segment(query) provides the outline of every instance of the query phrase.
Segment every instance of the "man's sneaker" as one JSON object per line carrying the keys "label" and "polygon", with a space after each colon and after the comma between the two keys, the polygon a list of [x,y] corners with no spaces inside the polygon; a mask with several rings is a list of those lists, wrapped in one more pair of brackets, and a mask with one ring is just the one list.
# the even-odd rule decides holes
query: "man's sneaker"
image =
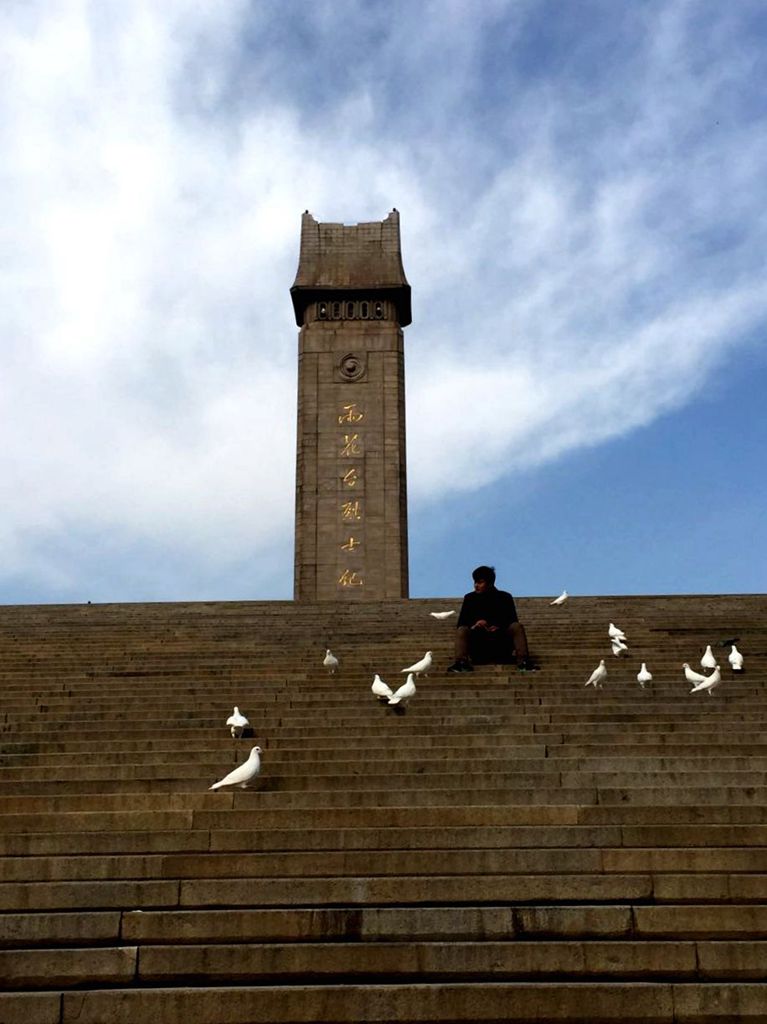
{"label": "man's sneaker", "polygon": [[530,659],[528,658],[519,662],[517,668],[517,672],[536,672],[540,670],[540,667]]}
{"label": "man's sneaker", "polygon": [[474,671],[473,665],[467,661],[457,660],[455,663],[448,667],[447,672],[449,674],[455,674],[470,673]]}

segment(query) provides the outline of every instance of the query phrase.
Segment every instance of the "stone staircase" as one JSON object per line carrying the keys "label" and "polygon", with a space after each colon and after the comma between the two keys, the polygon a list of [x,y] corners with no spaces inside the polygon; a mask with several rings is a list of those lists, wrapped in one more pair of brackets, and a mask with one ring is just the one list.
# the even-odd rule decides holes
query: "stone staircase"
{"label": "stone staircase", "polygon": [[[435,621],[427,613],[459,602],[417,600],[355,605],[276,602],[17,607],[0,608],[0,1024],[248,1024],[254,1022],[675,1021],[767,1021],[767,598],[761,596],[576,598],[555,609],[539,598],[517,601],[542,672],[520,675],[511,667],[484,667],[471,676],[447,677],[456,620]],[[400,668],[432,649],[436,664],[404,715],[377,703],[369,691],[375,670],[394,685]],[[690,695],[680,665],[696,665],[707,642],[719,653],[724,682],[714,695]],[[263,748],[261,775],[252,790],[208,792],[208,786],[245,758],[254,741]],[[255,738],[233,741],[223,723],[236,702],[254,724]],[[605,634],[610,619],[629,633],[630,658],[614,659]],[[747,671],[734,675],[718,642],[738,636]],[[600,692],[582,685],[602,656],[610,675]],[[341,675],[330,678],[320,664],[327,644],[341,657]],[[655,675],[646,691],[635,680],[642,659]]]}

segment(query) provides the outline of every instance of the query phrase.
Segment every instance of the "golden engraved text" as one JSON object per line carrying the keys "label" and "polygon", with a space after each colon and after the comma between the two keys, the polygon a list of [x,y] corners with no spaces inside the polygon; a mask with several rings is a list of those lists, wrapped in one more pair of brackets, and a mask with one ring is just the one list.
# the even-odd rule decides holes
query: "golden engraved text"
{"label": "golden engraved text", "polygon": [[341,575],[338,580],[338,584],[342,586],[363,586],[363,580],[356,571],[352,571],[347,568]]}
{"label": "golden engraved text", "polygon": [[340,456],[347,457],[363,454],[359,442],[359,434],[355,433],[353,434],[344,434],[344,443],[340,452]]}
{"label": "golden engraved text", "polygon": [[358,410],[357,403],[351,403],[342,407],[343,411],[338,417],[338,421],[339,425],[345,423],[355,424],[361,422],[364,417],[364,413]]}
{"label": "golden engraved text", "polygon": [[359,521],[362,517],[361,505],[359,500],[344,502],[341,507],[342,520],[352,520]]}

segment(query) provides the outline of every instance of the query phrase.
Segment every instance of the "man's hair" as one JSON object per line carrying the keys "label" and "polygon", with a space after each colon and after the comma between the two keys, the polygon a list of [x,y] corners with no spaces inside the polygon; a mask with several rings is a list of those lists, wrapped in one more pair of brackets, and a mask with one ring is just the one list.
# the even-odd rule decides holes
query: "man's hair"
{"label": "man's hair", "polygon": [[494,567],[482,565],[476,568],[472,573],[472,577],[474,581],[483,580],[487,581],[490,586],[494,585],[496,576]]}

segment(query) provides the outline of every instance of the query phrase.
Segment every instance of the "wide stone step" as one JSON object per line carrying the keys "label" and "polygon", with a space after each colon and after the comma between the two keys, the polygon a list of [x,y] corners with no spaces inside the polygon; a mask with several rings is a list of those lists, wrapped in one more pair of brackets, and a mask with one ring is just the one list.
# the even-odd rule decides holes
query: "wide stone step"
{"label": "wide stone step", "polygon": [[[130,724],[123,727],[109,724],[91,731],[71,723],[62,725],[57,740],[68,734],[77,741],[87,741],[89,736],[95,740],[126,739],[133,741],[167,739],[170,735],[179,746],[189,740],[196,742],[200,739],[220,741],[223,731],[221,727],[199,730],[194,727],[183,726],[160,729],[155,727],[135,728]],[[440,743],[448,733],[458,745],[463,737],[471,738],[482,732],[505,736],[507,725],[500,721],[456,719],[447,734],[444,726],[398,718],[394,735],[408,738],[412,741],[424,737],[440,737]],[[349,728],[313,725],[302,728],[280,726],[271,742],[269,736],[264,736],[267,746],[276,745],[276,736],[282,741],[304,742],[308,743],[318,738],[327,744],[342,743],[345,736],[349,736]],[[50,734],[50,727],[21,731],[4,725],[0,730],[4,730],[25,743],[44,746]],[[512,728],[508,736],[525,737],[527,742],[542,743],[534,734],[535,724],[548,726],[548,716],[543,715],[532,721],[526,718],[527,726]],[[368,738],[377,740],[389,734],[383,733],[380,724],[355,727],[354,734],[360,744]],[[256,729],[259,742],[263,733]]]}
{"label": "wide stone step", "polygon": [[472,874],[597,874],[733,872],[758,873],[767,867],[763,848],[550,848],[513,849],[446,849],[376,850],[373,858],[367,850],[254,853],[181,853],[177,854],[48,856],[4,857],[0,864],[0,881],[36,882],[40,881],[100,879],[174,879],[295,877],[308,878],[362,876],[436,876]]}
{"label": "wide stone step", "polygon": [[[340,742],[332,747],[288,746],[252,738],[235,742],[223,740],[220,734],[208,744],[185,744],[182,750],[175,746],[171,749],[77,750],[40,753],[6,751],[0,755],[0,767],[32,768],[43,765],[70,766],[129,764],[165,764],[197,762],[219,762],[223,759],[244,760],[254,742],[258,742],[271,764],[311,767],[311,771],[322,767],[326,761],[343,762],[356,765],[391,755],[391,751],[409,755],[408,763],[413,764],[413,742],[409,737],[397,738],[396,744],[381,736],[367,746],[345,745]],[[460,744],[460,760],[465,762],[473,755],[494,764],[510,759],[546,757],[550,748],[542,742],[505,742],[502,753],[497,750],[497,737],[493,737],[494,745],[468,738]],[[439,761],[444,765],[446,754],[453,753],[451,745],[425,743],[419,757],[424,761]],[[741,756],[744,760],[750,751],[745,751]],[[705,749],[702,743],[696,750]]]}
{"label": "wide stone step", "polygon": [[[747,939],[764,934],[767,929],[767,908],[763,905],[709,904],[630,905],[617,902],[611,905],[473,906],[351,907],[326,909],[308,908],[200,910],[128,912],[123,915],[121,937],[127,944],[261,941],[296,942],[325,940],[366,941],[399,941],[409,938],[416,939],[482,941],[490,939],[535,938],[634,938]],[[44,925],[29,926],[29,934],[43,936]],[[25,933],[13,931],[11,944],[18,944]],[[39,914],[40,920],[71,916]],[[72,921],[72,943],[77,934]],[[100,918],[112,915],[90,915]]]}
{"label": "wide stone step", "polygon": [[[9,709],[21,712],[42,704],[49,708],[139,709],[142,696],[153,706],[172,712],[196,704],[212,713],[239,699],[268,713],[283,696],[287,706],[295,709],[373,705],[370,686],[376,672],[394,689],[405,679],[405,675],[368,657],[340,675],[330,677],[306,664],[289,665],[278,653],[279,671],[273,664],[261,670],[249,659],[223,670],[200,663],[197,651],[190,651],[182,663],[155,672],[145,663],[131,670],[103,672],[84,679],[81,673],[60,672],[51,681],[26,665],[0,674]],[[516,671],[513,666],[480,668],[469,678],[446,675],[444,669],[453,655],[434,653],[444,663],[427,676],[417,676],[419,701],[496,702],[505,698],[541,697],[549,701],[556,696],[574,706],[600,706],[621,699],[630,700],[645,711],[659,701],[694,706],[697,699],[680,663],[659,666],[650,654],[618,665],[606,661],[608,676],[599,692],[585,686],[585,682],[604,651],[578,653],[566,668],[549,657],[534,675]],[[752,695],[758,699],[763,668],[749,655],[750,671],[732,672],[722,657],[720,696]],[[642,660],[649,661],[654,679],[643,689],[635,678]],[[704,672],[693,660],[692,668]]]}
{"label": "wide stone step", "polygon": [[[365,851],[302,853],[281,852],[272,854],[144,855],[4,858],[0,866],[0,880],[5,881],[33,882],[50,880],[200,878],[333,877],[357,876],[365,872],[378,876],[516,873],[601,873],[606,855],[595,849],[527,849],[523,850],[453,850],[377,851],[373,858]],[[743,850],[723,851],[690,851],[699,858],[708,853],[712,871],[758,870],[751,861],[763,859],[758,851]],[[681,870],[677,865],[684,859],[672,857],[673,851],[655,851],[666,854],[670,865],[666,870]],[[639,857],[640,851],[622,851],[643,864],[641,870],[650,870],[647,858]],[[661,862],[655,870],[665,870]]]}
{"label": "wide stone step", "polygon": [[[27,681],[17,694],[6,694],[3,711],[8,721],[27,723],[61,716],[65,720],[104,722],[114,718],[173,720],[188,718],[191,712],[214,725],[236,703],[256,719],[282,713],[300,722],[315,717],[387,715],[390,709],[370,693],[373,672],[343,683],[339,681],[325,695],[311,678],[286,677],[272,691],[258,691],[254,686],[230,679],[224,681],[211,677],[205,691],[185,694],[170,686],[166,697],[159,682],[140,693],[132,685],[126,693],[113,692],[107,700],[103,694],[79,694],[72,689],[48,691]],[[751,703],[762,713],[764,708],[763,673],[756,672],[751,676],[724,677],[720,686],[712,694],[691,692],[691,683],[670,680],[643,690],[635,684],[606,681],[600,690],[558,679],[554,673],[541,671],[532,676],[525,674],[491,678],[475,692],[464,688],[457,692],[450,687],[417,678],[417,693],[410,703],[412,713],[434,714],[441,709],[486,712],[504,708],[529,709],[539,706],[573,715],[588,714],[599,716],[629,711],[647,719],[654,713],[679,716],[737,715]],[[394,690],[405,678],[389,679]],[[588,678],[594,663],[590,662],[583,674]],[[520,682],[534,677],[536,683]]]}
{"label": "wide stone step", "polygon": [[617,903],[613,905],[529,906],[443,906],[263,909],[107,911],[7,914],[0,915],[0,948],[14,948],[95,945],[131,945],[192,943],[348,941],[367,942],[418,940],[482,942],[487,940],[593,938],[750,940],[767,932],[767,909],[766,905],[703,904],[634,905]]}
{"label": "wide stone step", "polygon": [[727,941],[569,941],[537,942],[416,942],[261,944],[158,946],[0,951],[0,987],[6,989],[44,989],[82,986],[129,985],[135,980],[142,984],[252,984],[255,978],[265,984],[313,984],[342,975],[349,982],[360,980],[396,983],[410,979],[421,984],[439,980],[486,981],[616,977],[621,980],[668,978],[702,980],[732,977],[759,981],[763,978],[767,943]]}
{"label": "wide stone step", "polygon": [[[613,765],[560,770],[563,763],[555,759],[498,759],[498,763],[480,761],[466,762],[450,762],[446,765],[434,760],[398,765],[403,771],[388,774],[384,762],[376,772],[374,765],[349,762],[345,773],[337,763],[314,769],[299,765],[265,765],[260,775],[249,787],[265,795],[275,793],[376,791],[386,782],[396,791],[451,789],[455,791],[504,787],[511,789],[532,787],[606,790],[620,788],[639,790],[667,786],[673,789],[686,786],[736,789],[753,786],[763,791],[767,786],[767,771],[731,770],[708,771],[696,770],[695,765],[677,765],[674,769],[616,769]],[[0,793],[46,791],[54,792],[63,786],[76,791],[87,784],[91,791],[114,791],[115,786],[136,784],[138,790],[146,783],[163,782],[166,787],[208,790],[211,784],[246,759],[240,756],[230,759],[218,758],[209,763],[166,765],[122,764],[105,770],[95,766],[61,769],[53,780],[51,768],[9,769],[0,770]],[[38,784],[53,787],[49,790],[39,790]]]}
{"label": "wide stone step", "polygon": [[[385,829],[406,828],[435,828],[441,831],[451,828],[491,828],[515,826],[620,825],[626,822],[637,822],[623,837],[623,845],[658,845],[656,837],[642,832],[644,828],[665,827],[686,821],[693,824],[678,833],[680,844],[703,845],[696,840],[697,834],[706,824],[743,827],[764,822],[764,811],[759,805],[657,806],[510,805],[496,806],[479,804],[475,806],[321,808],[323,825],[334,830],[376,827]],[[34,837],[53,832],[70,835],[76,843],[79,835],[151,828],[158,833],[180,829],[197,832],[228,830],[274,830],[306,828],[316,832],[317,808],[269,810],[248,810],[247,793],[230,794],[225,810],[146,810],[101,812],[72,810],[45,814],[37,813],[0,815],[0,833],[11,834],[23,831]],[[741,845],[733,840],[727,845]]]}
{"label": "wide stone step", "polygon": [[[549,788],[542,788],[540,778],[526,780],[519,775],[504,781],[504,789],[488,788],[498,780],[479,775],[472,786],[463,776],[463,785],[454,789],[437,789],[428,787],[429,777],[425,776],[423,786],[419,787],[416,779],[395,790],[345,789],[264,791],[252,792],[259,806],[270,809],[287,808],[397,807],[407,804],[426,808],[453,806],[458,799],[467,806],[517,804],[614,804],[687,806],[738,804],[763,807],[767,796],[767,788],[748,785],[711,788],[686,786],[682,779],[675,787],[655,788],[603,787],[561,788],[554,780]],[[74,785],[79,793],[132,796],[163,794],[171,787],[178,795],[198,795],[201,785],[200,780],[161,780],[88,781],[75,783],[55,781],[19,784],[14,788],[23,794],[55,797],[70,793]],[[0,793],[6,793],[15,787],[0,783]]]}
{"label": "wide stone step", "polygon": [[652,732],[712,730],[723,725],[734,732],[740,724],[748,731],[767,718],[767,705],[746,694],[740,697],[717,690],[711,700],[695,697],[637,705],[626,696],[600,702],[601,690],[587,701],[566,702],[555,692],[550,699],[509,695],[499,701],[473,701],[464,708],[448,699],[430,700],[418,692],[405,711],[366,698],[357,708],[347,702],[340,708],[292,709],[275,704],[272,711],[258,711],[236,695],[214,714],[202,713],[193,706],[174,714],[149,710],[141,716],[122,711],[106,712],[100,711],[54,712],[38,708],[26,714],[3,714],[3,741],[29,737],[31,741],[43,739],[55,720],[63,738],[105,739],[124,731],[145,733],[156,738],[179,735],[177,730],[206,730],[205,735],[225,735],[225,722],[235,702],[246,713],[257,732],[266,733],[285,728],[327,730],[332,734],[350,725],[393,731],[451,723],[464,728],[489,719],[517,730],[522,727],[537,727],[538,731],[595,735],[611,729],[615,733]]}
{"label": "wide stone step", "polygon": [[[537,756],[539,752],[558,757],[592,757],[699,756],[702,750],[710,757],[767,757],[767,744],[759,741],[764,729],[751,733],[739,731],[722,742],[721,730],[639,736],[606,735],[601,739],[592,737],[588,743],[557,734],[505,726],[503,732],[504,752],[512,756]],[[98,762],[107,755],[116,759],[132,754],[161,759],[166,753],[182,758],[184,753],[175,742],[171,744],[166,737],[108,741],[100,737],[90,740],[0,743],[0,755],[4,758],[53,758],[59,756],[78,760],[81,754]],[[326,759],[347,759],[355,752],[412,752],[413,739],[410,734],[402,736],[389,734],[360,738],[355,736],[335,742],[316,739],[311,743],[291,741],[280,733],[274,737],[246,738],[231,745],[246,750],[254,740],[272,755],[290,760],[296,758],[314,762]],[[424,755],[441,756],[458,746],[464,757],[474,752],[498,751],[499,734],[491,733],[463,733],[457,745],[455,737],[438,733],[418,734],[418,745]],[[189,736],[191,743],[182,745],[200,751],[220,751],[227,748],[220,728]]]}
{"label": "wide stone step", "polygon": [[157,1024],[273,1024],[307,1024],[318,1021],[318,1008],[323,1022],[358,1023],[408,1020],[412,1024],[457,1024],[464,1021],[521,1022],[565,1020],[587,1024],[658,1024],[674,1020],[675,1024],[695,1024],[702,1020],[737,1021],[764,1021],[767,987],[764,983],[584,982],[499,982],[418,984],[410,982],[402,984],[336,984],[287,987],[273,986],[158,988],[64,992],[61,1002],[56,994],[6,995],[0,999],[0,1012],[9,1024],[33,1019],[41,1024],[130,1024],[149,1018]]}
{"label": "wide stone step", "polygon": [[[557,772],[552,774],[545,789],[540,776],[489,777],[480,775],[470,780],[462,775],[459,787],[438,789],[440,779],[427,776],[410,778],[395,789],[372,790],[364,786],[341,788],[331,785],[323,787],[320,779],[312,789],[291,789],[285,783],[271,791],[267,789],[263,775],[257,782],[259,807],[290,807],[399,806],[410,803],[426,807],[452,805],[459,799],[466,804],[563,803],[587,804],[597,802],[597,789],[593,788],[561,789]],[[179,796],[183,791],[193,795],[207,789],[213,777],[181,779],[176,778],[79,781],[75,783],[61,780],[20,783],[0,783],[0,796],[14,791],[20,794],[57,797],[72,793],[115,795],[161,794],[172,790]],[[705,802],[708,794],[715,802],[758,803],[764,790],[754,787],[732,787],[709,794],[704,788],[694,791],[679,789],[663,791],[668,802]],[[607,802],[624,802],[623,791],[605,790]],[[647,797],[637,797],[637,803],[654,801],[657,790],[649,788],[640,792]],[[503,790],[488,787],[503,784]]]}
{"label": "wide stone step", "polygon": [[[440,714],[419,720],[413,716],[377,715],[377,722],[365,717],[362,723],[344,723],[334,720],[333,725],[317,725],[316,718],[303,724],[281,723],[278,730],[281,736],[296,739],[314,737],[342,738],[353,725],[356,735],[376,737],[382,734],[383,722],[389,723],[389,729],[396,729],[399,734],[414,735],[436,733],[443,735],[449,730],[459,736],[490,727],[503,728],[506,723],[504,717],[497,715],[478,715],[468,716]],[[157,726],[141,728],[131,719],[126,727],[110,719],[90,732],[93,736],[108,737],[112,735],[128,738],[143,736],[154,737],[174,735],[180,739],[187,735],[199,735],[197,730],[209,728],[209,722],[192,719],[168,723],[161,728]],[[1,731],[23,737],[28,742],[41,742],[50,734],[50,725],[41,725],[21,730],[16,726],[4,725]],[[59,735],[73,734],[78,739],[89,736],[89,731],[80,721],[56,721],[56,730]],[[537,724],[549,724],[550,716],[537,710],[524,716],[524,721],[531,726]],[[209,734],[221,737],[223,730],[220,726]],[[257,723],[257,735],[264,732],[263,725]]]}
{"label": "wide stone step", "polygon": [[758,848],[767,846],[767,825],[575,826],[482,826],[386,828],[236,828],[234,819],[230,828],[209,830],[189,828],[163,831],[160,826],[150,831],[75,831],[29,832],[0,835],[0,855],[8,857],[42,855],[224,851],[264,852],[269,851],[351,850],[480,849],[611,847],[685,847]]}
{"label": "wide stone step", "polygon": [[[398,764],[401,774],[445,772],[446,767],[453,772],[526,772],[544,768],[565,773],[641,773],[646,779],[661,773],[671,775],[692,772],[705,781],[712,773],[712,754],[702,743],[687,756],[678,750],[673,757],[667,749],[662,755],[621,756],[612,751],[601,756],[580,756],[543,745],[522,747],[504,745],[503,751],[481,748],[469,757],[465,749],[445,757],[445,750],[420,751],[417,757],[403,746]],[[211,771],[245,761],[254,740],[242,745],[221,744],[218,749],[99,755],[34,755],[17,758],[0,757],[0,778],[44,778],[50,775],[49,767],[57,767],[62,777],[70,779],[107,778],[119,773],[167,770],[172,767],[180,776]],[[345,774],[367,776],[378,765],[382,771],[388,769],[385,752],[391,760],[391,750],[350,751],[341,748],[320,753],[306,749],[291,751],[263,748],[262,764],[283,778],[297,778],[310,773],[312,777]],[[767,757],[721,755],[716,758],[716,777],[732,773],[758,774],[767,779]]]}
{"label": "wide stone step", "polygon": [[[447,978],[457,980],[498,980],[602,976],[652,980],[665,977],[709,979],[727,977],[762,980],[767,946],[766,942],[704,942],[698,941],[608,942],[593,940],[589,942],[541,942],[428,943],[420,942],[351,944],[225,945],[221,946],[141,947],[138,957],[138,980],[165,985],[175,978],[185,982],[205,983],[226,981],[251,983],[255,974],[266,982],[313,982],[342,973],[347,979],[379,977],[390,982],[408,978],[420,983]],[[0,953],[0,974],[3,966]]]}
{"label": "wide stone step", "polygon": [[[562,901],[582,902],[586,900],[621,901],[644,899],[660,902],[762,902],[767,896],[767,874],[716,874],[651,874],[507,875],[397,877],[356,877],[338,878],[249,880],[245,886],[237,878],[181,880],[179,900],[181,906],[270,906],[314,902],[321,905],[349,903],[472,902],[486,900],[491,902]],[[34,883],[24,888],[71,886],[85,883]],[[90,883],[107,886],[113,883]]]}
{"label": "wide stone step", "polygon": [[347,876],[338,878],[271,878],[267,880],[238,878],[136,881],[61,881],[0,884],[0,907],[9,912],[26,910],[123,909],[161,907],[181,907],[343,905],[473,902],[566,902],[655,900],[661,902],[760,902],[767,893],[767,875],[683,875],[515,874],[511,875],[406,876],[390,877]]}

